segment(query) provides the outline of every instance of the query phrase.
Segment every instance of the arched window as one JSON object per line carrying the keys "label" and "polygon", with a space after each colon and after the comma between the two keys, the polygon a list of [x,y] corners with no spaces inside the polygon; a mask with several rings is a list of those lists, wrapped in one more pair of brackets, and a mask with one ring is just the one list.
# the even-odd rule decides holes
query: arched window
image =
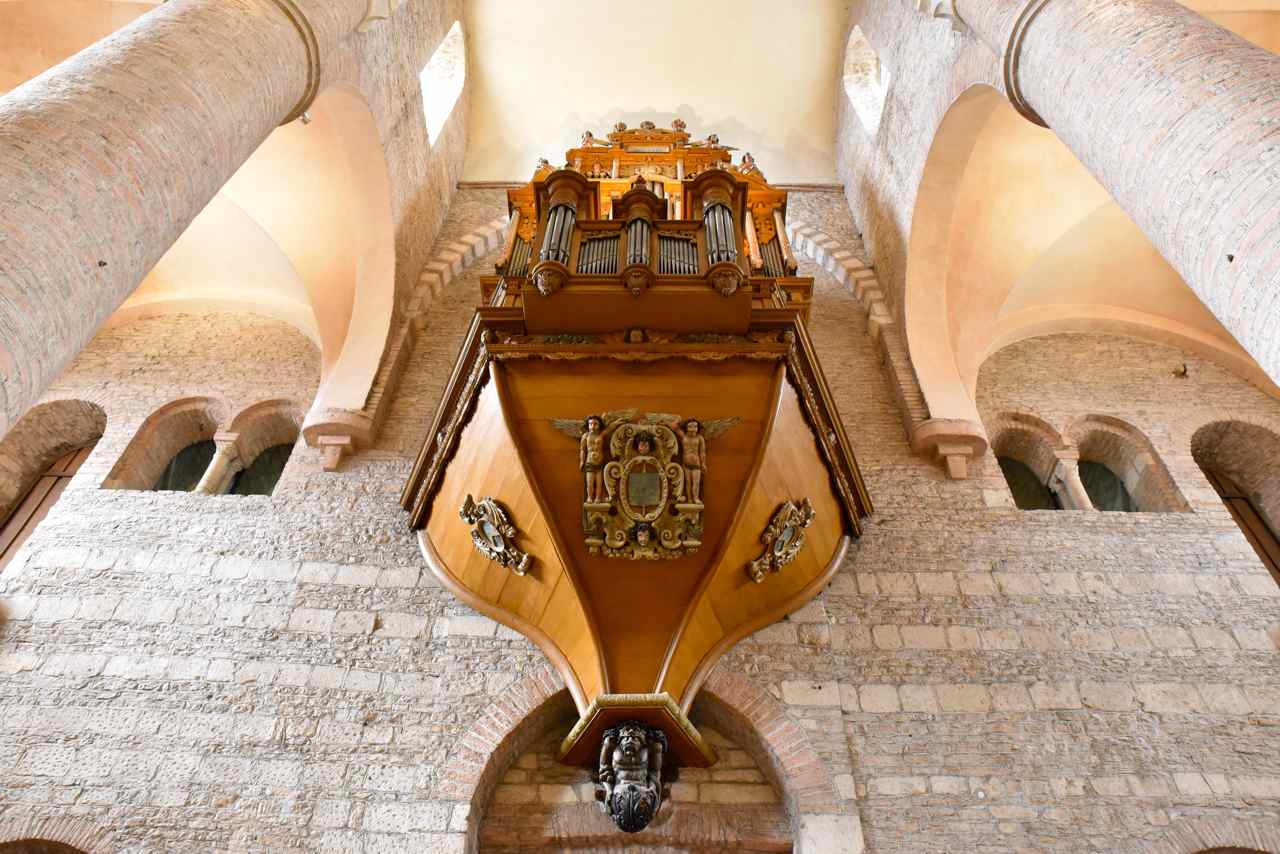
{"label": "arched window", "polygon": [[170,403],[151,415],[141,426],[103,484],[104,488],[143,490],[163,490],[190,491],[199,483],[214,456],[214,436],[224,418],[225,410],[219,402],[206,398],[189,398]]}
{"label": "arched window", "polygon": [[211,440],[203,440],[187,446],[176,454],[165,468],[152,489],[158,491],[177,491],[190,492],[198,485],[213,458],[216,451],[216,444]]}
{"label": "arched window", "polygon": [[1054,476],[1059,464],[1057,450],[1062,444],[1061,438],[1051,426],[1037,417],[1021,413],[1012,412],[999,414],[990,423],[991,448],[1016,507],[1022,510],[1063,510],[1063,502],[1054,489]]}
{"label": "arched window", "polygon": [[273,445],[260,453],[250,466],[236,474],[232,481],[228,494],[241,495],[271,495],[291,455],[294,445],[290,443]]}
{"label": "arched window", "polygon": [[855,26],[850,34],[846,48],[843,81],[845,92],[860,122],[869,135],[874,137],[877,133],[886,102],[889,80],[888,71],[882,67],[878,56],[859,27]]}
{"label": "arched window", "polygon": [[429,142],[434,145],[450,116],[464,88],[466,67],[465,42],[460,22],[456,21],[419,75]]}
{"label": "arched window", "polygon": [[232,421],[227,435],[234,436],[239,468],[226,480],[213,486],[212,491],[236,495],[271,495],[282,475],[300,435],[303,417],[301,408],[293,401],[286,399],[274,399],[257,403],[240,412]]}
{"label": "arched window", "polygon": [[1037,475],[1028,465],[1014,458],[1001,456],[997,460],[1018,509],[1029,510],[1057,510],[1062,508],[1056,495]]}
{"label": "arched window", "polygon": [[1068,432],[1075,439],[1079,454],[1079,475],[1085,490],[1096,509],[1104,511],[1137,512],[1188,512],[1190,508],[1150,441],[1134,426],[1112,416],[1090,415],[1075,422]]}
{"label": "arched window", "polygon": [[1105,464],[1089,460],[1082,460],[1078,463],[1081,481],[1095,508],[1100,511],[1135,512],[1139,509],[1123,480]]}
{"label": "arched window", "polygon": [[78,471],[96,443],[71,451],[61,457],[39,478],[26,495],[0,527],[0,572],[4,569],[59,498],[71,479]]}
{"label": "arched window", "polygon": [[1211,423],[1197,431],[1191,441],[1192,455],[1260,559],[1276,580],[1280,581],[1280,493],[1280,435],[1260,426],[1232,421]]}

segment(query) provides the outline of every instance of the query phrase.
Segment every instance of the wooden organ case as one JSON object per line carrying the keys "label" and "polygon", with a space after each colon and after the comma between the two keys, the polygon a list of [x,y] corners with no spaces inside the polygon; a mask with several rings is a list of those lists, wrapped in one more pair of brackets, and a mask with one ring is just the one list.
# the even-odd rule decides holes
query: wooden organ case
{"label": "wooden organ case", "polygon": [[431,571],[462,602],[531,638],[561,672],[581,717],[562,745],[562,761],[596,768],[602,806],[624,832],[641,829],[661,806],[664,783],[678,766],[707,766],[715,756],[686,716],[701,683],[730,645],[809,602],[833,575],[872,507],[806,329],[813,279],[799,277],[784,228],[787,193],[769,185],[748,153],[738,165],[714,135],[694,141],[678,119],[671,129],[617,125],[605,143],[588,132],[560,170],[542,160],[530,183],[508,193],[511,229],[494,276],[483,278],[479,303],[439,409],[401,498]]}

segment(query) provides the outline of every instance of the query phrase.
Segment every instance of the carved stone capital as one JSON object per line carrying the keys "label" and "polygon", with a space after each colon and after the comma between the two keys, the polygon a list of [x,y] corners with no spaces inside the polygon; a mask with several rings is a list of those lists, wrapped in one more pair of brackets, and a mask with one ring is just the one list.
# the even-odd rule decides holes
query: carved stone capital
{"label": "carved stone capital", "polygon": [[914,451],[922,455],[938,458],[945,464],[950,479],[966,479],[968,475],[968,461],[985,453],[989,443],[984,429],[981,424],[965,419],[930,419],[919,424],[912,432],[911,444]]}

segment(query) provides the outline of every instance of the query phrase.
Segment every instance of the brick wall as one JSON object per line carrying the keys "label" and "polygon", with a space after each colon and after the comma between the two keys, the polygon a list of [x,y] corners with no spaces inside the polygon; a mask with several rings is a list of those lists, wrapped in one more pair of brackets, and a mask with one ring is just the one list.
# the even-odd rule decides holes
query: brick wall
{"label": "brick wall", "polygon": [[[1269,827],[1280,821],[1280,762],[1272,746],[1280,689],[1274,641],[1277,589],[1198,473],[1189,442],[1200,419],[1231,417],[1276,427],[1280,406],[1220,369],[1187,354],[1114,338],[1063,336],[1024,342],[994,357],[978,385],[984,413],[1014,409],[1037,415],[1063,432],[1080,413],[1121,417],[1148,437],[1193,513],[1024,512],[988,505],[990,457],[970,481],[947,481],[941,468],[912,454],[863,311],[839,283],[820,272],[812,330],[878,511],[842,571],[818,600],[736,646],[720,669],[756,687],[787,716],[768,725],[804,734],[836,811],[856,811],[872,853],[1149,851],[1190,824]],[[119,851],[459,851],[482,818],[439,790],[460,742],[487,709],[546,663],[528,641],[467,609],[432,583],[397,506],[397,494],[449,371],[489,254],[451,282],[431,305],[377,445],[325,474],[315,451],[298,448],[281,487],[270,499],[96,490],[144,413],[165,400],[198,393],[225,395],[231,406],[314,388],[315,350],[287,328],[255,319],[155,320],[104,333],[64,379],[59,393],[98,401],[108,413],[108,434],[81,476],[0,580],[7,617],[0,644],[0,823],[70,817],[110,832]],[[800,775],[776,780],[781,804],[803,806]],[[500,199],[461,206],[479,224],[501,215]],[[1185,360],[1188,380],[1165,374]],[[745,745],[717,719],[711,727]]]}

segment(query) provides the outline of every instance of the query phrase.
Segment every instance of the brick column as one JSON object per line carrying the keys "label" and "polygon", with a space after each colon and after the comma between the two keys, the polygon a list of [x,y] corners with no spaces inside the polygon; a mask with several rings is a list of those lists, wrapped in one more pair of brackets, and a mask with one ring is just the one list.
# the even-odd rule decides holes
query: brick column
{"label": "brick column", "polygon": [[1033,120],[1038,116],[1073,151],[1232,334],[1273,379],[1280,381],[1280,156],[1280,57],[1249,43],[1171,0],[958,0],[958,15],[1003,61],[1005,81],[1012,103]]}
{"label": "brick column", "polygon": [[364,19],[369,0],[170,0],[122,30],[0,98],[0,435],[6,432],[130,294],[220,188],[278,125],[295,117],[319,91],[325,59]]}

